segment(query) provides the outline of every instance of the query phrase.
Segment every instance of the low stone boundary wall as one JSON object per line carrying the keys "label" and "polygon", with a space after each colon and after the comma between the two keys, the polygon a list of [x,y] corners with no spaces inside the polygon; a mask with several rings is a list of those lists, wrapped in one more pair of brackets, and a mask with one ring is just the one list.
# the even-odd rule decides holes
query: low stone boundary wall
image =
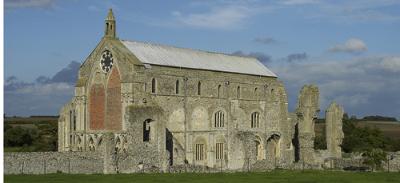
{"label": "low stone boundary wall", "polygon": [[84,174],[103,173],[103,169],[104,165],[103,159],[100,154],[92,152],[11,152],[4,152],[4,174],[38,174],[59,173]]}
{"label": "low stone boundary wall", "polygon": [[[338,169],[342,169],[348,167],[369,167],[363,164],[364,159],[363,158],[360,154],[350,154],[350,157],[339,159],[335,159],[334,162],[335,167],[334,168]],[[381,166],[378,171],[400,172],[400,151],[398,152],[388,152],[387,154],[387,158],[384,162],[383,160]]]}
{"label": "low stone boundary wall", "polygon": [[[106,165],[104,154],[100,152],[4,152],[4,174],[40,174],[59,173],[82,174],[86,174],[105,173],[105,168],[108,166],[116,170],[109,173],[143,173],[168,172],[172,173],[193,172],[201,173],[231,172],[232,170],[221,169],[217,168],[212,168],[204,166],[186,165],[176,165],[168,167],[166,170],[159,167],[154,166],[153,162],[141,160],[138,165],[139,159],[136,159],[134,155],[130,158],[114,158],[110,159],[109,165]],[[348,157],[339,159],[335,158],[325,162],[328,166],[325,167],[320,164],[312,165],[299,163],[294,163],[287,167],[277,167],[275,168],[294,169],[323,169],[327,167],[335,169],[342,169],[346,167],[360,167],[366,165],[362,165],[362,156],[356,154],[352,154]],[[388,161],[383,162],[381,171],[400,172],[400,152],[388,152]],[[261,161],[254,164],[248,169],[244,168],[236,171],[262,171],[275,169],[272,166],[271,162],[265,161]]]}
{"label": "low stone boundary wall", "polygon": [[[386,165],[386,167],[389,167],[389,171],[394,172],[400,172],[400,151],[396,152],[388,153],[388,161]],[[385,167],[385,165],[382,166]]]}

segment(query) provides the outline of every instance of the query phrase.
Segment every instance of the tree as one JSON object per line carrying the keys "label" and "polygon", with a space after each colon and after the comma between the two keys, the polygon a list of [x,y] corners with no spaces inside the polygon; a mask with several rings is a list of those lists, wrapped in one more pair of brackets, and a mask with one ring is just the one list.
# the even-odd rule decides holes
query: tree
{"label": "tree", "polygon": [[366,151],[370,149],[378,148],[382,149],[386,151],[396,151],[397,149],[396,141],[384,136],[383,132],[377,128],[371,128],[367,127],[361,128],[355,126],[355,119],[349,119],[347,120],[343,120],[343,127],[344,137],[343,141],[342,146],[343,151],[348,153],[353,152],[362,152]]}
{"label": "tree", "polygon": [[376,170],[377,168],[381,168],[382,162],[386,161],[386,156],[387,156],[386,152],[381,149],[377,148],[373,148],[375,149],[368,149],[368,150],[364,152],[363,157],[364,155],[364,159],[363,163],[371,167],[372,171]]}
{"label": "tree", "polygon": [[5,146],[19,146],[28,145],[28,146],[33,144],[35,138],[36,139],[38,135],[38,134],[36,129],[25,128],[18,126],[17,127],[13,127],[9,129],[5,132],[4,138]]}

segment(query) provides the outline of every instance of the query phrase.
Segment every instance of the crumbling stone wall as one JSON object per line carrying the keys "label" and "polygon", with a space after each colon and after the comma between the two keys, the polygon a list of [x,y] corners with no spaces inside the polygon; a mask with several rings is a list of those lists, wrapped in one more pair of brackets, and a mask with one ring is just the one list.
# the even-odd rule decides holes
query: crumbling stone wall
{"label": "crumbling stone wall", "polygon": [[4,174],[38,174],[59,173],[84,174],[103,173],[103,159],[101,154],[92,152],[20,152],[16,153],[4,152]]}
{"label": "crumbling stone wall", "polygon": [[343,108],[334,102],[333,101],[326,111],[326,135],[327,149],[330,154],[331,157],[340,158],[342,157],[342,151],[341,146],[344,136],[344,134],[342,128],[343,123],[342,120],[344,112]]}
{"label": "crumbling stone wall", "polygon": [[315,134],[314,129],[315,119],[317,118],[319,110],[319,91],[317,86],[313,85],[306,85],[302,87],[302,88],[298,97],[298,101],[296,111],[298,127],[299,127],[299,135],[298,135],[300,147],[300,158],[304,163],[309,164],[314,164],[314,142]]}
{"label": "crumbling stone wall", "polygon": [[388,170],[391,172],[400,172],[400,151],[396,152],[392,152],[388,153],[388,154],[387,158],[388,162],[386,162],[383,166],[385,170],[388,166]]}

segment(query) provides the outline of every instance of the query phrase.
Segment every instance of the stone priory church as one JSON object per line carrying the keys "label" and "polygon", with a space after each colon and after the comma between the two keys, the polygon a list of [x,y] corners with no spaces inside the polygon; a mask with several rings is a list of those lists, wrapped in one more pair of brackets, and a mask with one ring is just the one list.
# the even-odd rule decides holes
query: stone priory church
{"label": "stone priory church", "polygon": [[[311,166],[318,164],[318,154],[314,150],[314,122],[319,112],[319,89],[313,85],[307,85],[303,87],[298,98],[297,107],[295,113],[289,113],[287,97],[284,85],[272,71],[255,58],[229,55],[225,54],[121,39],[117,37],[117,25],[111,9],[105,20],[104,36],[95,48],[81,65],[73,97],[60,111],[58,134],[58,152],[101,153],[104,157],[104,172],[137,172],[147,166],[164,171],[172,167],[205,167],[209,169],[234,170],[243,171],[247,169],[292,168],[301,162]],[[325,157],[341,157],[340,143],[343,137],[341,126],[343,111],[337,104],[333,103],[327,113],[330,122],[329,129],[329,144]]]}

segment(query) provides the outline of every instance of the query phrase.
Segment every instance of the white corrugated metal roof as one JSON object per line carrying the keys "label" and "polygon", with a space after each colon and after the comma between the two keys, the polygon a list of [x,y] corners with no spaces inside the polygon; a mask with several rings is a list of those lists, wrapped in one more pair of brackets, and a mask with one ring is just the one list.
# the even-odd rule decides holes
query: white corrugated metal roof
{"label": "white corrugated metal roof", "polygon": [[142,62],[146,64],[152,64],[157,65],[177,67],[197,69],[209,70],[256,75],[278,77],[259,61],[255,58],[229,55],[220,53],[216,53],[176,47],[132,41],[128,41],[122,40],[122,43]]}

